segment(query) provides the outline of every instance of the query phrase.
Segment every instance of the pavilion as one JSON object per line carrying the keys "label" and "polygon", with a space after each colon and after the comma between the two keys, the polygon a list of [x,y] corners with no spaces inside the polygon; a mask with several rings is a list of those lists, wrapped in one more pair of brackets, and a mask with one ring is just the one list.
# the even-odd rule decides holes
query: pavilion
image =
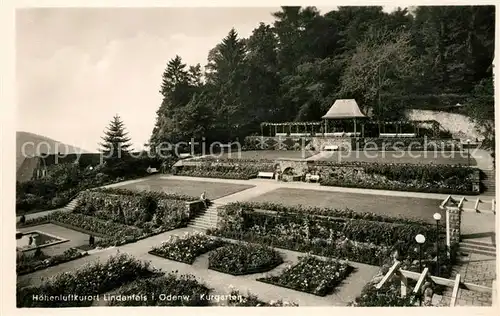
{"label": "pavilion", "polygon": [[[358,137],[359,135],[364,136],[364,124],[361,124],[361,133],[357,133],[357,119],[363,119],[367,117],[361,111],[357,103],[354,99],[338,99],[334,103],[328,111],[322,118],[324,121],[324,136],[337,136],[332,133],[328,133],[328,124],[329,120],[342,120],[351,119],[353,120],[354,130],[353,136]],[[341,132],[344,133],[344,131]]]}

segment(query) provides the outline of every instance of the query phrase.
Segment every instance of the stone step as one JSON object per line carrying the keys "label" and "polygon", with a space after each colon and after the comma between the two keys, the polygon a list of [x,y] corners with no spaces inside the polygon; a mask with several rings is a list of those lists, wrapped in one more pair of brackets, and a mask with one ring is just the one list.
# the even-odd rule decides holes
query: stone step
{"label": "stone step", "polygon": [[472,249],[484,251],[489,252],[496,252],[496,247],[493,245],[484,245],[486,244],[480,245],[482,244],[469,243],[465,241],[462,242],[461,241],[459,245],[461,250],[463,248],[468,249]]}
{"label": "stone step", "polygon": [[461,244],[468,245],[475,245],[485,247],[497,248],[496,247],[495,243],[483,241],[479,241],[472,239],[461,239],[463,240],[459,243]]}
{"label": "stone step", "polygon": [[214,228],[210,226],[201,225],[197,224],[189,224],[188,227],[191,228],[198,230],[205,231],[211,228]]}
{"label": "stone step", "polygon": [[475,248],[465,247],[460,247],[460,252],[465,253],[470,253],[479,254],[492,257],[496,257],[496,252],[492,251],[488,251],[473,249]]}

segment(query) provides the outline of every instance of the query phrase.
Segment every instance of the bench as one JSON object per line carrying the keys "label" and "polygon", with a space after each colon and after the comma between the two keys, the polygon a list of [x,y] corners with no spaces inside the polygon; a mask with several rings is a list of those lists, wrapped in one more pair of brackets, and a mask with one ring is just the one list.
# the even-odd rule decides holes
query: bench
{"label": "bench", "polygon": [[182,159],[190,158],[192,157],[191,154],[187,153],[181,153],[180,155],[179,153],[179,158]]}
{"label": "bench", "polygon": [[333,135],[335,137],[341,137],[345,136],[345,133],[343,132],[334,132]]}
{"label": "bench", "polygon": [[319,175],[316,175],[306,174],[305,180],[307,181],[305,182],[319,182]]}
{"label": "bench", "polygon": [[258,173],[257,177],[260,178],[268,178],[272,179],[274,176],[274,172],[258,172]]}
{"label": "bench", "polygon": [[400,133],[402,134],[398,134],[397,136],[403,138],[415,138],[416,136],[416,134],[414,133]]}
{"label": "bench", "polygon": [[276,136],[287,136],[287,134],[285,133],[276,133]]}
{"label": "bench", "polygon": [[158,173],[159,172],[157,168],[152,168],[148,167],[147,169],[147,173],[151,174],[156,173]]}
{"label": "bench", "polygon": [[393,138],[397,137],[397,134],[395,133],[380,133],[379,137]]}
{"label": "bench", "polygon": [[337,145],[327,145],[325,146],[324,147],[324,151],[337,151],[339,150],[339,146]]}

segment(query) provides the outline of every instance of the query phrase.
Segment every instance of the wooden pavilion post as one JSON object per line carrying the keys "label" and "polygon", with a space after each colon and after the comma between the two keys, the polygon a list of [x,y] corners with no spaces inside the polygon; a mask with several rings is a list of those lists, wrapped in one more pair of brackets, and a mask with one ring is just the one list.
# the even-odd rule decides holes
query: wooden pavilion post
{"label": "wooden pavilion post", "polygon": [[361,125],[361,137],[365,138],[364,137],[364,130],[365,124],[364,121]]}
{"label": "wooden pavilion post", "polygon": [[263,124],[261,124],[261,136],[264,137],[263,132]]}
{"label": "wooden pavilion post", "polygon": [[356,135],[357,128],[356,127],[356,118],[354,118],[353,122],[354,120],[354,135]]}

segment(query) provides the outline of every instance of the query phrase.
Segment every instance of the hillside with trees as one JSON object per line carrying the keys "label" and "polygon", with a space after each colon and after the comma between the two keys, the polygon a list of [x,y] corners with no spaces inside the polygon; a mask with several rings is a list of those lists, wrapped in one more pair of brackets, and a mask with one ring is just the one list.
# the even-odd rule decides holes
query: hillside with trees
{"label": "hillside with trees", "polygon": [[228,35],[209,52],[207,65],[186,65],[179,55],[169,61],[163,74],[160,92],[164,98],[157,112],[157,119],[150,141],[151,148],[164,141],[175,142],[204,137],[208,141],[232,141],[260,131],[259,124],[265,121],[281,122],[288,121],[319,120],[337,98],[355,98],[360,106],[376,120],[401,119],[406,109],[429,109],[458,103],[465,104],[467,113],[481,126],[492,127],[493,99],[492,65],[494,53],[495,6],[448,6],[414,7],[387,13],[380,7],[365,7],[340,7],[334,11],[321,13],[314,7],[282,7],[280,11],[273,13],[275,20],[272,25],[258,24],[249,38],[241,38],[235,29],[229,30]]}

